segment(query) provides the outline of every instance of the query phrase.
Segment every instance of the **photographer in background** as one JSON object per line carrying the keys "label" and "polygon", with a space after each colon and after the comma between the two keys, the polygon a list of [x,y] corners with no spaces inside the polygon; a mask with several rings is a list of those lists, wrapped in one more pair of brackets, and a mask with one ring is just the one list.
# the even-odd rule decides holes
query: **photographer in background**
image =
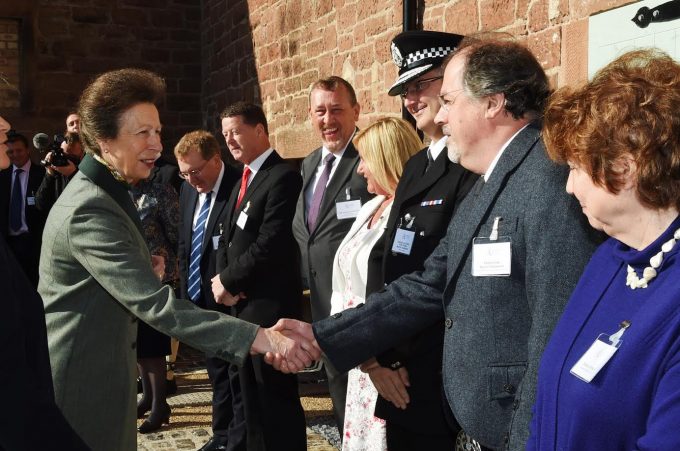
{"label": "photographer in background", "polygon": [[80,139],[79,134],[75,132],[67,132],[60,146],[61,150],[49,152],[41,162],[45,165],[47,171],[45,176],[35,195],[36,207],[47,214],[72,177],[78,172],[78,165],[84,154]]}

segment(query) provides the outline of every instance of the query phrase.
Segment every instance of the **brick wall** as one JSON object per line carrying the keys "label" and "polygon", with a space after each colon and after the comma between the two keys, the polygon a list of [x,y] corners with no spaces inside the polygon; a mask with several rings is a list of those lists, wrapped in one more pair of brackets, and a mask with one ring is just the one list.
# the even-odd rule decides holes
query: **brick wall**
{"label": "brick wall", "polygon": [[107,70],[124,67],[150,68],[166,78],[168,89],[167,103],[161,114],[164,125],[164,146],[169,149],[185,131],[200,127],[202,123],[201,100],[200,30],[201,18],[200,2],[196,0],[24,0],[19,1],[0,2],[0,18],[14,18],[20,20],[22,40],[22,104],[20,109],[3,109],[2,113],[17,130],[31,136],[38,131],[52,133],[64,131],[66,112],[75,105],[84,86],[96,75]]}
{"label": "brick wall", "polygon": [[20,98],[17,88],[19,85],[19,65],[20,61],[19,56],[19,21],[10,19],[0,19],[0,107],[2,110],[9,109],[18,109],[20,105]]}
{"label": "brick wall", "polygon": [[[239,80],[238,87],[247,87],[246,98],[260,98],[269,119],[275,145],[286,157],[303,157],[319,144],[319,140],[312,130],[307,117],[309,85],[316,79],[333,74],[342,76],[354,85],[362,108],[360,126],[380,116],[400,113],[399,99],[387,96],[386,92],[398,73],[390,59],[389,44],[393,36],[401,31],[402,2],[382,0],[252,0],[248,2],[249,17],[240,16],[238,39],[244,39],[246,25],[250,26],[254,51],[254,64],[257,79]],[[424,28],[467,34],[482,31],[503,31],[513,34],[530,47],[546,70],[555,86],[584,80],[587,76],[587,18],[591,14],[628,3],[624,0],[425,0],[422,15]],[[241,61],[230,65],[228,58],[225,66],[220,67],[226,73],[250,73],[252,62],[247,64],[248,71],[244,72]],[[210,27],[215,29],[215,17],[226,14],[225,9],[212,7],[210,19]],[[234,26],[233,17],[224,19],[225,30]],[[226,100],[236,99],[239,92],[227,95]],[[206,0],[207,4],[221,4],[214,0]]]}
{"label": "brick wall", "polygon": [[[360,127],[382,115],[397,115],[400,111],[400,100],[385,95],[397,72],[390,58],[389,41],[401,30],[402,3],[394,0],[27,0],[0,2],[0,18],[20,21],[22,108],[3,107],[3,112],[17,129],[28,132],[61,130],[66,111],[74,104],[83,86],[97,73],[114,67],[131,66],[152,68],[168,80],[168,103],[162,114],[165,148],[170,150],[180,135],[188,130],[201,127],[220,134],[219,113],[227,104],[243,99],[262,102],[270,122],[274,145],[287,157],[302,157],[318,145],[319,140],[312,130],[307,117],[309,85],[318,78],[334,74],[343,76],[355,86],[362,108]],[[479,31],[499,30],[515,34],[533,50],[557,86],[587,78],[587,17],[630,2],[619,0],[424,0],[423,21],[425,28],[467,34]]]}

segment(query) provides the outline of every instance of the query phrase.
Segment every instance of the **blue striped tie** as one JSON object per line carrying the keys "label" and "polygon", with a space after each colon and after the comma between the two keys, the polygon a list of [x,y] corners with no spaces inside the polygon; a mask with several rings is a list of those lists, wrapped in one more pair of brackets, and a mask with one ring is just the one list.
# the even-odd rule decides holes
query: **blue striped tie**
{"label": "blue striped tie", "polygon": [[192,232],[192,240],[190,258],[188,282],[188,294],[190,298],[194,303],[198,304],[200,300],[201,288],[201,278],[200,267],[202,246],[205,227],[209,214],[210,209],[211,197],[212,192],[208,192],[204,201],[200,208],[199,214]]}

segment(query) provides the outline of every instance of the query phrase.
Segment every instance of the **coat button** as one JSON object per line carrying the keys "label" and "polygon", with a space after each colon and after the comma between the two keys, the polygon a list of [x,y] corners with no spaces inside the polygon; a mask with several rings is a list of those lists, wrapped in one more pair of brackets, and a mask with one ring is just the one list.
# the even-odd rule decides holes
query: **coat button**
{"label": "coat button", "polygon": [[135,342],[133,342],[131,346],[131,349],[136,349],[137,343]]}
{"label": "coat button", "polygon": [[511,394],[515,393],[515,388],[512,384],[506,383],[503,387],[504,391]]}
{"label": "coat button", "polygon": [[451,318],[447,318],[445,321],[445,327],[448,329],[452,328],[453,322]]}
{"label": "coat button", "polygon": [[315,270],[311,270],[311,275],[314,277],[316,277],[317,273]]}
{"label": "coat button", "polygon": [[229,242],[228,245],[228,247],[232,247],[232,242]]}
{"label": "coat button", "polygon": [[337,319],[341,317],[342,315],[343,314],[339,312],[331,316],[334,318]]}
{"label": "coat button", "polygon": [[504,443],[507,444],[509,441],[509,435],[510,434],[506,433],[503,438]]}

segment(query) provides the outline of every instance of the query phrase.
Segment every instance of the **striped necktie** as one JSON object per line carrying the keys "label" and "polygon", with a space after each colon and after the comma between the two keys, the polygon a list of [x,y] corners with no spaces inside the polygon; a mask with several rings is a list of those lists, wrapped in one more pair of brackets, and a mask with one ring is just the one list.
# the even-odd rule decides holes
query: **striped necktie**
{"label": "striped necktie", "polygon": [[202,246],[205,227],[209,215],[212,192],[208,192],[203,203],[200,208],[195,227],[193,229],[192,236],[188,282],[188,286],[187,290],[189,297],[194,303],[199,304],[201,291],[201,278],[200,265],[202,253]]}

